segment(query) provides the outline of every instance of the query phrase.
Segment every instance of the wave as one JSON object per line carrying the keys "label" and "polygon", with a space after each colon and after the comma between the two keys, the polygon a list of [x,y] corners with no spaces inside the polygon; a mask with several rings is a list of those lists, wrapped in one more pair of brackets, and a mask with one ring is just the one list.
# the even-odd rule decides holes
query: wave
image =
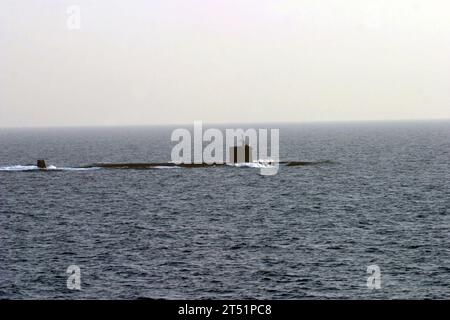
{"label": "wave", "polygon": [[11,166],[2,166],[0,167],[0,171],[30,171],[37,170],[40,169],[36,166],[31,165],[27,166],[19,165],[13,165]]}
{"label": "wave", "polygon": [[0,172],[17,172],[38,171],[44,171],[42,172],[49,171],[89,171],[101,169],[95,167],[87,168],[65,167],[57,167],[53,165],[49,165],[46,169],[41,169],[34,165],[11,165],[7,166],[0,166]]}
{"label": "wave", "polygon": [[177,166],[167,166],[162,165],[153,167],[155,169],[181,169],[181,167]]}
{"label": "wave", "polygon": [[250,163],[239,163],[227,164],[234,167],[239,167],[258,168],[273,168],[276,161],[269,159],[259,159],[261,160],[257,160]]}
{"label": "wave", "polygon": [[208,164],[204,163],[198,164],[177,164],[169,162],[165,163],[117,163],[95,164],[79,167],[58,167],[50,164],[46,169],[42,169],[35,165],[18,165],[0,166],[0,172],[15,172],[38,171],[42,172],[49,171],[88,171],[104,169],[117,169],[121,170],[128,169],[172,169],[193,168],[197,168],[221,166],[227,165],[228,166],[240,168],[274,168],[276,164],[291,167],[314,165],[333,164],[334,162],[329,160],[315,161],[277,161],[270,159],[261,159],[248,163],[238,163]]}

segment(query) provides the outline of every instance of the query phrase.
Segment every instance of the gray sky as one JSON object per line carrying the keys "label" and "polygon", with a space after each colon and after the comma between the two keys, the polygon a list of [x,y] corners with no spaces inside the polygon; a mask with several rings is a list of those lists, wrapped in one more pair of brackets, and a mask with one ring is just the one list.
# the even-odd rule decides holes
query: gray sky
{"label": "gray sky", "polygon": [[[443,0],[155,0],[140,1],[82,0],[65,1],[45,0],[1,0],[0,5],[0,126],[109,125],[188,123],[198,120],[206,122],[255,122],[407,119],[437,119],[450,118],[450,2]],[[77,4],[81,10],[81,30],[70,30],[67,25],[67,7]]]}

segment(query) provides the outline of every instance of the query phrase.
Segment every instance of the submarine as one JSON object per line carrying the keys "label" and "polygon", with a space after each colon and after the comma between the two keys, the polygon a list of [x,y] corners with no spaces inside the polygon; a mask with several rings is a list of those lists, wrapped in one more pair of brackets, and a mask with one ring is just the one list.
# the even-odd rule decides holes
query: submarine
{"label": "submarine", "polygon": [[[185,163],[162,162],[148,163],[96,163],[77,167],[77,169],[102,168],[107,169],[134,169],[139,170],[154,169],[160,167],[198,168],[203,168],[221,166],[225,166],[231,164],[250,164],[255,163],[252,158],[252,148],[247,144],[239,146],[234,146],[230,148],[230,163]],[[267,162],[268,165],[274,165],[275,163],[289,167],[306,166],[325,164],[330,164],[334,162],[328,160],[322,161],[276,161],[278,162],[271,161]],[[48,168],[46,164],[45,160],[41,159],[36,161],[38,169],[44,170]]]}
{"label": "submarine", "polygon": [[45,160],[37,160],[37,167],[40,169],[47,169],[46,163]]}

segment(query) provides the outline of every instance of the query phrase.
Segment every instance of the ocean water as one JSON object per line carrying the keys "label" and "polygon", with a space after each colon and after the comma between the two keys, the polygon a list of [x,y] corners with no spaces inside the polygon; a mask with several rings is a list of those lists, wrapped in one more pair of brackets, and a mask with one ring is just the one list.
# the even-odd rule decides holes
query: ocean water
{"label": "ocean water", "polygon": [[[99,162],[168,162],[173,144],[170,140],[172,127],[75,128],[53,129],[0,129],[0,299],[129,299],[144,298],[191,299],[219,298],[294,299],[375,299],[450,298],[450,122],[428,122],[355,123],[279,125],[249,125],[244,127],[280,129],[280,160],[331,160],[330,163],[301,167],[282,167],[276,176],[261,176],[258,169],[242,167],[224,167],[193,169],[163,168],[148,170],[76,170],[78,166]],[[66,285],[70,264],[81,268],[81,290],[69,290]],[[379,266],[381,273],[381,289],[367,288],[367,268],[370,264]],[[59,170],[38,171],[34,167],[36,159],[42,159]]]}

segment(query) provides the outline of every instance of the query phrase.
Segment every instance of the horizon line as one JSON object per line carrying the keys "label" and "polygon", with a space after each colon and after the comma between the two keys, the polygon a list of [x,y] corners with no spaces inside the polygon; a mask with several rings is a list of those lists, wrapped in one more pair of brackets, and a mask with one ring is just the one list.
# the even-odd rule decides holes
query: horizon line
{"label": "horizon line", "polygon": [[333,120],[317,120],[295,121],[266,121],[246,122],[242,121],[230,122],[209,121],[195,120],[191,122],[158,123],[140,124],[91,124],[51,125],[2,126],[0,124],[0,129],[52,129],[75,128],[103,128],[148,127],[162,127],[185,126],[191,125],[196,121],[202,121],[204,125],[210,126],[211,125],[234,125],[232,126],[241,125],[272,124],[288,125],[303,124],[335,124],[358,123],[384,123],[407,122],[443,122],[450,121],[450,118],[437,118],[415,119],[409,119],[406,118],[402,119],[379,119]]}

